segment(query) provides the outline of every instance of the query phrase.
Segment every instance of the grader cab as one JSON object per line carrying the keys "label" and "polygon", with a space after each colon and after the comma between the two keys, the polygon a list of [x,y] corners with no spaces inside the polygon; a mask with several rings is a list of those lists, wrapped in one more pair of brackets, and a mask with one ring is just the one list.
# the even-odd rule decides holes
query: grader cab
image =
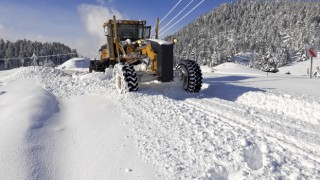
{"label": "grader cab", "polygon": [[148,76],[152,79],[158,80],[162,82],[172,82],[177,75],[182,83],[183,89],[189,92],[197,92],[201,89],[202,83],[202,74],[199,66],[195,61],[189,60],[182,60],[174,70],[173,57],[173,50],[174,42],[168,42],[158,39],[158,25],[159,19],[157,19],[156,34],[154,39],[150,39],[151,27],[146,25],[146,21],[134,20],[116,20],[115,16],[103,24],[105,35],[108,42],[100,47],[100,61],[90,61],[89,72],[96,71],[104,72],[106,68],[113,68],[113,73],[116,84],[116,88],[119,93],[123,93],[129,91],[134,91],[138,90],[138,81],[142,79],[141,76]]}

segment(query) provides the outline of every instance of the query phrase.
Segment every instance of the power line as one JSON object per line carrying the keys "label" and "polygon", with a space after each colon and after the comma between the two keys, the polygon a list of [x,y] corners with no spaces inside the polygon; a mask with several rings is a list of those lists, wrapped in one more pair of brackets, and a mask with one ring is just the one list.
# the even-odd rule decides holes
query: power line
{"label": "power line", "polygon": [[[47,57],[62,56],[76,54],[78,53],[65,53],[67,54],[63,54],[49,55],[41,56],[37,56],[37,58]],[[8,58],[0,59],[1,60],[5,60],[20,59],[31,59],[31,57],[21,57],[17,58]]]}
{"label": "power line", "polygon": [[[159,24],[172,12],[182,1],[183,0],[179,0],[179,1],[168,13],[164,16],[165,17],[161,19],[159,23]],[[156,28],[154,26],[151,31],[152,31]]]}
{"label": "power line", "polygon": [[179,1],[167,14],[164,18],[163,17],[161,21],[160,19],[159,25],[173,10],[182,2],[182,1],[183,0],[179,0]]}
{"label": "power line", "polygon": [[188,15],[195,10],[198,6],[202,4],[205,0],[203,0],[199,3],[192,9],[186,14],[175,23],[163,32],[158,36],[160,36],[167,32],[169,30],[182,20]]}
{"label": "power line", "polygon": [[158,31],[160,32],[164,29],[173,21],[188,7],[189,7],[189,5],[195,0],[191,0],[177,15],[169,22],[163,27]]}

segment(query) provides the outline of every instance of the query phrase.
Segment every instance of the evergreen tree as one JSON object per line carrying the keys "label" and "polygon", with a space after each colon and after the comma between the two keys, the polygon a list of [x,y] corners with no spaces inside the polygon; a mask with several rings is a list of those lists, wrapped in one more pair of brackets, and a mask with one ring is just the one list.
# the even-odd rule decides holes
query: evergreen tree
{"label": "evergreen tree", "polygon": [[[28,65],[32,64],[31,56],[35,53],[38,57],[38,63],[43,65],[50,66],[55,66],[63,63],[67,60],[78,55],[76,49],[72,49],[65,45],[60,43],[55,42],[51,43],[46,42],[46,43],[37,42],[37,41],[33,42],[25,39],[16,41],[16,42],[5,41],[2,39],[0,39],[0,69],[9,69],[19,67],[22,65]],[[40,56],[46,56],[62,54],[68,54],[71,53],[76,53],[72,55],[56,56],[50,57],[50,60],[46,61],[46,58]],[[23,63],[20,62],[23,58]]]}
{"label": "evergreen tree", "polygon": [[281,0],[241,0],[234,3],[230,3],[224,4],[192,22],[174,34],[165,38],[168,42],[174,37],[179,39],[174,48],[175,59],[185,58],[190,59],[195,59],[194,54],[197,54],[196,59],[200,64],[219,64],[227,61],[229,57],[239,53],[248,52],[248,51],[257,53],[251,63],[251,66],[262,69],[267,65],[271,65],[268,59],[272,58],[277,67],[282,66],[290,62],[292,57],[298,55],[302,56],[305,52],[305,48],[306,44],[314,43],[319,44],[320,30],[320,1]]}

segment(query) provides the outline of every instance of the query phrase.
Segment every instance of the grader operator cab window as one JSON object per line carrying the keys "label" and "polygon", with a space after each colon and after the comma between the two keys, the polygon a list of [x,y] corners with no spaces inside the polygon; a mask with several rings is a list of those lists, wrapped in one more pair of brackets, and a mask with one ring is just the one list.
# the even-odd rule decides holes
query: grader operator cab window
{"label": "grader operator cab window", "polygon": [[143,27],[142,25],[142,27],[138,25],[134,25],[120,24],[120,26],[119,24],[117,28],[118,30],[118,37],[121,39],[129,39],[134,40],[141,39],[142,37],[142,33],[139,33],[142,31]]}
{"label": "grader operator cab window", "polygon": [[128,39],[130,39],[134,41],[140,39],[142,39],[144,34],[144,26],[142,25],[133,25],[123,24],[119,24],[117,27],[118,34],[117,32],[117,34],[119,38],[123,40]]}
{"label": "grader operator cab window", "polygon": [[146,28],[145,26],[144,37],[144,38],[149,39],[150,38],[151,26],[147,26]]}
{"label": "grader operator cab window", "polygon": [[[135,25],[129,24],[117,24],[117,36],[122,40],[131,39],[129,40],[135,41],[141,39],[149,39],[150,37],[150,33],[151,27],[149,26],[146,27],[145,25],[141,24],[133,24]],[[108,29],[106,25],[105,30],[105,35],[113,35],[113,31],[114,31],[112,26],[111,29],[112,32],[108,32]]]}

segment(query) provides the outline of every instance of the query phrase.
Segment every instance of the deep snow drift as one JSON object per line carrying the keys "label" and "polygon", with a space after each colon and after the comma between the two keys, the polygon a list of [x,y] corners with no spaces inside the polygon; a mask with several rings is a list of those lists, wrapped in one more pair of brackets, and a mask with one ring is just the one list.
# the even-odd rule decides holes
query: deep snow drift
{"label": "deep snow drift", "polygon": [[[124,118],[119,111],[117,111],[114,104],[106,99],[98,96],[89,96],[85,95],[66,98],[66,94],[62,94],[55,96],[48,91],[37,85],[34,79],[27,78],[12,81],[0,87],[0,130],[2,134],[0,138],[0,178],[3,179],[153,179],[155,173],[152,167],[140,160],[139,151],[135,148],[134,141],[132,132],[127,127],[123,125]],[[43,72],[39,76],[51,78],[55,75],[57,79],[46,79],[47,83],[53,85],[55,81],[59,86],[64,84],[57,82],[60,75],[61,79],[69,77],[62,73],[61,75],[56,71],[52,70]],[[40,73],[39,69],[26,68],[21,71],[15,72],[34,77],[32,73]],[[10,78],[16,78],[20,76],[15,74]],[[58,90],[64,91],[65,89]]]}
{"label": "deep snow drift", "polygon": [[138,92],[121,95],[116,93],[113,80],[109,74],[97,73],[90,74],[73,72],[57,69],[34,67],[22,68],[0,72],[0,129],[2,133],[0,140],[0,179],[7,179],[280,179],[320,179],[320,90],[319,79],[309,79],[305,76],[279,74],[269,74],[232,63],[228,63],[215,67],[213,74],[209,68],[205,68],[203,89],[200,93],[192,94],[182,91],[177,83],[160,83],[156,82],[140,83]]}

